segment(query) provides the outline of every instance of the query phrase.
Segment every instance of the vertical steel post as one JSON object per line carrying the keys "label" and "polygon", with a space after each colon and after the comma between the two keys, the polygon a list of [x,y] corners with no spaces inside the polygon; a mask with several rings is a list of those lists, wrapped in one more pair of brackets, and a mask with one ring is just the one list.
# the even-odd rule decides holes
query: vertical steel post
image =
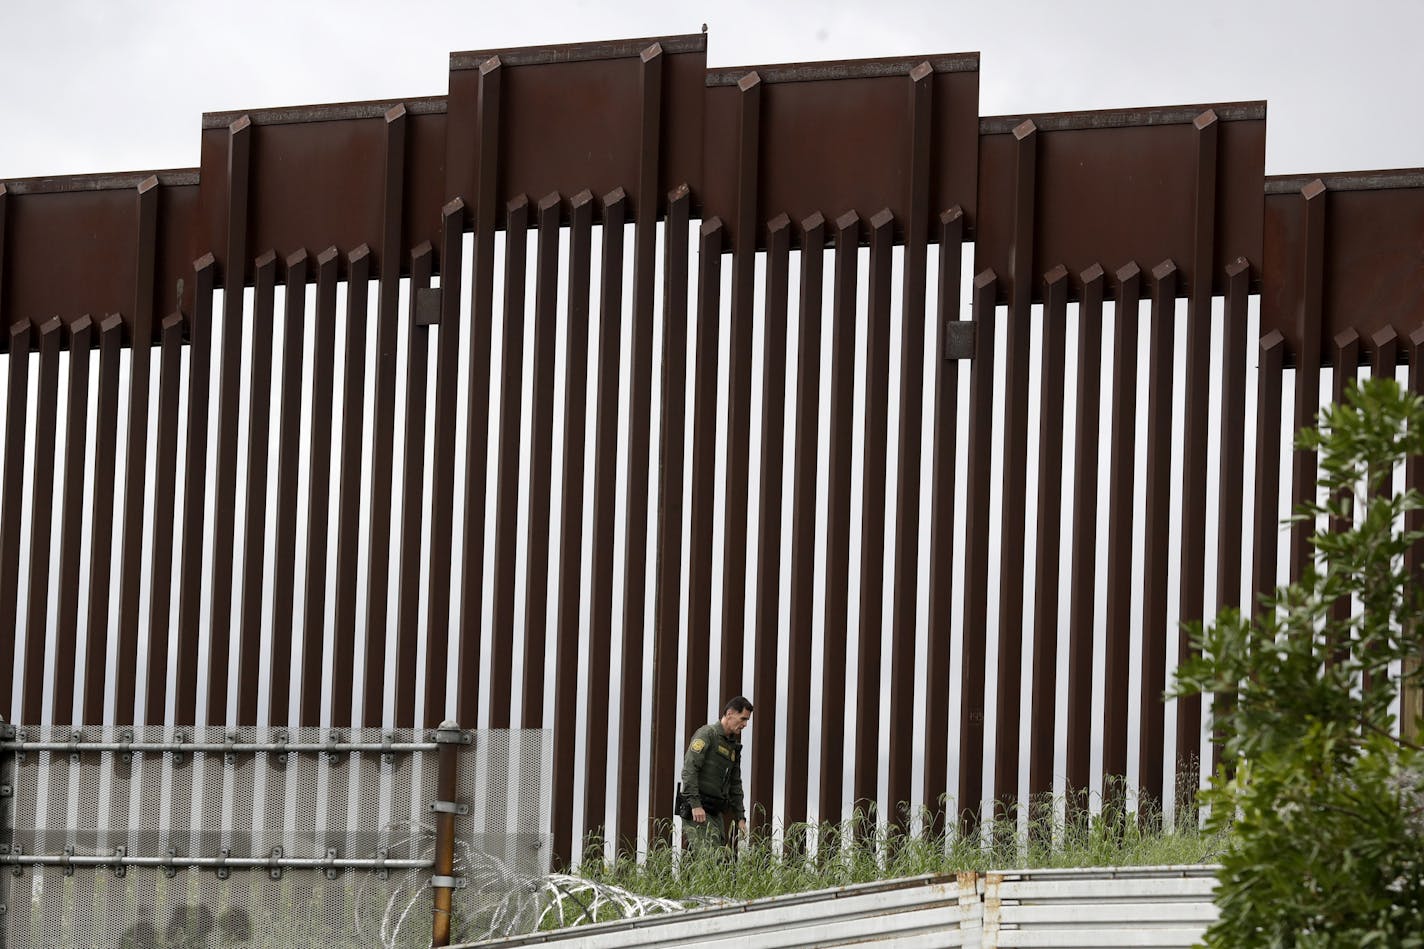
{"label": "vertical steel post", "polygon": [[[724,550],[738,551],[747,550],[749,487],[749,450],[756,292],[755,279],[760,222],[758,210],[762,99],[762,79],[754,70],[738,81],[736,174],[737,188],[732,240],[733,248],[725,429],[725,499],[723,507]],[[722,581],[720,687],[717,704],[745,691],[742,683],[746,588],[746,565],[744,561],[724,565]]]}
{"label": "vertical steel post", "polygon": [[73,699],[76,680],[77,658],[81,532],[83,527],[83,490],[87,458],[88,420],[88,397],[90,378],[90,361],[94,332],[94,321],[87,313],[69,327],[70,347],[66,429],[63,450],[64,486],[60,494],[61,518],[59,557],[60,596],[55,620],[54,657],[50,662],[53,700],[51,720],[54,724],[82,723],[82,717],[75,720]]}
{"label": "vertical steel post", "polygon": [[[598,709],[609,705],[613,614],[613,569],[616,515],[616,469],[618,441],[618,385],[620,366],[624,225],[627,201],[622,187],[603,197],[604,223],[596,370],[592,542],[589,636],[587,708]],[[586,832],[605,826],[609,761],[598,755],[588,757],[585,786]],[[556,726],[578,717],[576,683],[569,663],[561,655],[556,680],[561,672],[569,681],[560,689],[556,707]],[[568,385],[587,390],[588,362],[587,356],[576,374],[574,359],[568,359]],[[566,457],[565,471],[582,470],[583,434],[565,438],[570,450],[580,449],[577,466]],[[588,747],[596,747],[604,732],[604,725],[592,726],[597,714],[588,715]],[[620,806],[627,800],[637,800],[637,785],[620,787],[614,794]],[[580,331],[571,324],[566,331],[570,341],[581,339],[587,350],[587,325]],[[571,591],[579,587],[577,576],[561,576],[561,601],[566,580]],[[564,505],[582,495],[566,483]],[[578,534],[565,514],[564,532],[571,539]],[[613,827],[606,827],[602,836],[620,846]],[[624,834],[636,851],[636,830]],[[578,414],[580,430],[587,413],[586,406]],[[572,406],[574,399],[566,395],[566,405]]]}
{"label": "vertical steel post", "polygon": [[[138,606],[143,564],[142,552],[145,523],[149,404],[152,354],[155,342],[154,330],[159,183],[157,176],[150,176],[137,186],[133,302],[127,419],[144,421],[144,424],[128,423],[126,435],[119,600],[119,645],[114,673],[116,686],[115,713],[117,725],[131,725],[135,720],[140,612]],[[157,501],[149,517],[157,519]],[[0,598],[0,617],[6,615]]]}
{"label": "vertical steel post", "polygon": [[[892,627],[890,657],[891,681],[897,683],[914,681],[916,657],[916,625],[920,508],[920,469],[924,390],[924,365],[931,170],[934,69],[926,60],[910,70],[907,107],[910,126],[906,152],[909,163],[903,278],[898,447],[892,604]],[[913,771],[914,701],[912,689],[892,689],[890,701],[889,756],[889,815],[898,821],[909,812]]]}
{"label": "vertical steel post", "polygon": [[1099,541],[1098,520],[1098,490],[1100,471],[1103,311],[1105,272],[1097,262],[1081,272],[1077,361],[1076,434],[1072,507],[1070,604],[1067,635],[1068,665],[1065,765],[1069,805],[1075,814],[1086,813],[1089,790],[1089,775],[1092,729],[1096,552]]}
{"label": "vertical steel post", "polygon": [[1036,200],[1039,132],[1031,119],[1015,126],[1015,183],[1012,226],[1010,292],[1006,325],[1005,378],[1003,393],[1003,431],[996,449],[1002,453],[1001,523],[994,530],[1001,539],[1000,552],[995,745],[993,749],[993,798],[1010,814],[1015,813],[1018,791],[1020,709],[1025,700],[1021,690],[1024,619],[1024,578],[1026,567],[1026,522],[1030,381],[1030,358],[1035,271]]}
{"label": "vertical steel post", "polygon": [[806,821],[809,748],[816,724],[811,716],[812,630],[815,584],[816,514],[819,396],[821,384],[823,255],[825,239],[825,219],[819,211],[801,221],[801,280],[799,298],[794,438],[794,477],[791,505],[791,570],[789,578],[790,626],[788,633],[787,690],[783,699],[786,710],[783,818],[786,827]]}
{"label": "vertical steel post", "polygon": [[[1064,409],[1069,273],[1060,264],[1045,274],[1043,292],[1043,321],[1041,339],[1039,466],[1035,552],[1036,585],[1032,613],[1032,632],[1029,752],[1029,807],[1052,793],[1055,732],[1060,590],[1061,515],[1066,486],[1059,473],[1064,471]],[[1000,798],[1008,789],[1000,788]]]}
{"label": "vertical steel post", "polygon": [[[929,630],[926,670],[924,789],[922,799],[930,814],[930,833],[943,834],[951,808],[947,807],[950,790],[948,786],[949,696],[954,542],[955,454],[958,442],[960,356],[951,356],[949,345],[950,323],[960,324],[961,261],[964,223],[962,207],[956,206],[939,216],[939,283],[935,317],[938,354],[934,371],[932,467],[928,517],[931,522],[927,587]],[[895,762],[896,733],[892,729],[891,760]]]}
{"label": "vertical steel post", "polygon": [[[408,310],[410,322],[406,401],[406,434],[404,447],[401,510],[401,545],[399,573],[399,598],[397,618],[395,722],[397,728],[411,727],[415,719],[415,688],[419,605],[421,594],[420,547],[424,514],[423,497],[425,448],[428,435],[427,391],[430,318],[438,322],[438,298],[441,291],[430,289],[433,247],[425,240],[412,252],[411,277]],[[422,315],[421,299],[427,301],[427,312]]]}
{"label": "vertical steel post", "polygon": [[90,484],[90,505],[93,512],[90,565],[84,702],[79,723],[103,722],[105,689],[110,673],[107,669],[107,646],[109,631],[109,605],[111,601],[110,570],[114,558],[113,535],[116,522],[116,485],[118,480],[115,460],[118,426],[120,350],[122,346],[123,324],[121,315],[114,312],[99,324],[99,369],[97,385],[98,412],[95,433],[95,472]]}
{"label": "vertical steel post", "polygon": [[[644,665],[644,604],[647,581],[649,484],[655,468],[650,454],[651,394],[655,379],[653,344],[655,312],[663,89],[666,56],[660,43],[653,43],[640,53],[641,126],[637,181],[634,197],[634,245],[628,398],[629,409],[628,474],[625,486],[625,561],[635,567],[624,571],[623,656],[620,692],[625,707],[642,707],[642,672]],[[617,826],[626,839],[636,839],[641,775],[648,761],[645,754],[633,751],[641,746],[641,716],[625,715],[619,741]]]}
{"label": "vertical steel post", "polygon": [[[680,635],[680,604],[684,453],[686,389],[688,242],[690,190],[682,184],[668,194],[663,280],[663,339],[659,434],[655,592],[652,669],[652,722],[649,757],[650,777],[650,838],[671,827],[672,783],[679,737],[676,733],[677,670]],[[555,825],[555,855],[559,855],[559,825]]]}
{"label": "vertical steel post", "polygon": [[988,570],[990,452],[992,441],[992,426],[997,274],[989,268],[974,276],[971,307],[975,347],[970,368],[968,454],[966,493],[965,556],[962,661],[961,665],[959,757],[959,782],[955,802],[965,830],[980,819],[983,771]]}
{"label": "vertical steel post", "polygon": [[[1322,336],[1324,323],[1327,210],[1327,186],[1317,177],[1299,191],[1304,207],[1304,233],[1300,303],[1295,314],[1294,366],[1296,370],[1293,432],[1314,425],[1319,410]],[[1295,449],[1292,456],[1290,497],[1292,511],[1316,496],[1317,458],[1315,451]],[[1297,581],[1312,558],[1310,539],[1316,525],[1308,519],[1294,522],[1290,535],[1290,581]]]}
{"label": "vertical steel post", "polygon": [[455,722],[447,719],[441,722],[435,736],[438,745],[437,801],[434,807],[436,832],[435,859],[431,877],[433,906],[432,947],[449,946],[453,891],[457,882],[453,876],[456,809],[453,805],[456,797],[458,770],[458,757],[460,746],[468,742],[471,736],[461,731]]}
{"label": "vertical steel post", "polygon": [[59,382],[59,343],[65,324],[56,315],[39,327],[39,375],[33,446],[34,458],[31,468],[32,525],[29,539],[30,549],[25,635],[26,646],[20,710],[21,721],[41,722],[43,709],[42,700],[48,620],[48,593],[51,564],[51,528],[55,489],[57,397]]}
{"label": "vertical steel post", "polygon": [[[287,669],[283,674],[273,676],[268,693],[270,725],[297,724],[291,713],[291,648],[298,608],[295,600],[298,474],[300,452],[302,371],[305,363],[305,311],[310,257],[304,249],[287,255],[283,320],[282,364],[279,371],[280,417],[278,424],[277,470],[275,486],[276,540],[271,571],[273,618],[269,645],[272,669]],[[412,373],[425,364],[412,356]],[[411,418],[423,418],[423,410],[417,415],[413,407]],[[417,292],[413,282],[412,297]]]}
{"label": "vertical steel post", "polygon": [[[32,329],[29,320],[19,320],[9,328],[8,391],[5,421],[4,473],[0,485],[0,565],[0,655],[14,657],[16,647],[20,573],[19,569],[22,538],[20,513],[23,501],[24,482],[27,471],[25,452]],[[0,710],[10,711],[12,707],[12,678],[0,676]]]}

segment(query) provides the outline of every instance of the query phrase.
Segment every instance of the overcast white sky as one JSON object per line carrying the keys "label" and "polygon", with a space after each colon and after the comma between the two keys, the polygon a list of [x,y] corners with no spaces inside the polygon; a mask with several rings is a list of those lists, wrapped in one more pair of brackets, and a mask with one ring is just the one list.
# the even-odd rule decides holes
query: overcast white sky
{"label": "overcast white sky", "polygon": [[0,178],[196,166],[201,112],[245,108],[445,93],[448,51],[690,32],[709,24],[709,65],[725,65],[981,50],[981,114],[992,114],[1263,99],[1269,100],[1268,174],[1424,166],[1424,130],[1415,119],[1424,95],[1424,58],[1417,53],[1424,13],[1420,0],[1354,0],[1348,3],[1270,0],[946,0],[865,2],[616,0],[344,2],[140,2],[136,0],[2,0],[0,24]]}

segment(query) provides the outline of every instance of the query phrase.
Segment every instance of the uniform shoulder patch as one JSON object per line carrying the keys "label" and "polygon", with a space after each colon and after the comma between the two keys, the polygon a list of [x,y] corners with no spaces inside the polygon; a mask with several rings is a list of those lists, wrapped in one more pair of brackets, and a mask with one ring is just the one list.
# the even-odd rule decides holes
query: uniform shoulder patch
{"label": "uniform shoulder patch", "polygon": [[704,750],[706,746],[706,742],[700,738],[694,738],[691,744],[691,749],[695,752],[700,752]]}

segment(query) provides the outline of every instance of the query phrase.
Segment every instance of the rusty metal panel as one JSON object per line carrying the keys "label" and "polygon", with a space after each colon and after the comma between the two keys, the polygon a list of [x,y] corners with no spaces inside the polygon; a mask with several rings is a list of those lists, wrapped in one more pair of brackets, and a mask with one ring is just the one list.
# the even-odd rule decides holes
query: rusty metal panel
{"label": "rusty metal panel", "polygon": [[1180,287],[1190,287],[1195,276],[1198,147],[1196,122],[1210,109],[1220,124],[1215,193],[1215,232],[1211,262],[1214,293],[1225,292],[1225,266],[1243,255],[1258,268],[1262,260],[1261,191],[1264,179],[1265,104],[1236,103],[1154,109],[987,117],[980,122],[979,187],[980,225],[976,233],[976,272],[989,268],[1008,275],[1014,250],[1015,129],[1031,118],[1039,140],[1031,258],[1041,271],[1059,263],[1076,273],[1098,263],[1110,273],[1131,262],[1145,271],[1170,258],[1181,270]]}
{"label": "rusty metal panel", "polygon": [[[1416,325],[1424,315],[1424,271],[1419,248],[1424,245],[1424,172],[1414,169],[1312,176],[1271,177],[1265,184],[1265,265],[1261,301],[1261,333],[1280,332],[1284,340],[1286,364],[1296,367],[1295,428],[1312,424],[1319,404],[1319,367],[1336,362],[1327,343],[1348,329],[1369,340],[1386,327]],[[1290,491],[1293,505],[1310,496],[1317,476],[1314,452],[1294,451]],[[1291,531],[1291,577],[1297,578],[1311,555],[1308,526],[1301,522]]]}
{"label": "rusty metal panel", "polygon": [[[246,209],[247,246],[258,251],[272,250],[283,258],[303,248],[312,253],[332,246],[347,255],[363,244],[384,250],[388,242],[383,240],[388,215],[387,148],[389,117],[393,110],[406,115],[412,151],[402,173],[402,186],[412,199],[399,213],[406,246],[439,239],[446,101],[444,97],[417,98],[211,113],[204,115],[201,145],[202,221],[196,239],[210,247],[224,247],[231,218],[227,197],[231,168],[226,141],[237,131],[246,129],[251,139],[250,166],[251,200]],[[375,274],[384,275],[386,263],[378,254],[373,263]],[[244,261],[245,282],[251,283],[252,263]]]}
{"label": "rusty metal panel", "polygon": [[[612,42],[451,53],[450,62],[449,116],[454,128],[462,128],[477,117],[480,71],[496,67],[503,75],[498,108],[503,117],[496,158],[500,170],[493,208],[500,208],[519,195],[574,194],[585,189],[601,196],[639,181],[642,147],[643,106],[640,91],[643,54],[656,44],[665,60],[661,111],[661,157],[655,194],[663,194],[681,182],[701,180],[703,78],[705,70],[706,35],[694,34]],[[447,161],[448,196],[474,196],[485,157],[474,146],[472,135],[460,143],[453,134]],[[644,213],[634,195],[629,218],[639,220]],[[562,209],[567,222],[570,208]]]}
{"label": "rusty metal panel", "polygon": [[[123,313],[132,333],[137,302],[155,300],[151,288],[157,284],[159,300],[173,301],[180,279],[192,285],[191,233],[197,193],[198,170],[163,171],[13,180],[5,183],[6,233],[5,279],[0,284],[0,311],[9,322],[24,318],[36,327],[55,315],[70,324],[85,314]],[[153,188],[155,178],[161,195],[156,226],[144,227],[143,195]]]}
{"label": "rusty metal panel", "polygon": [[73,178],[39,182],[10,182],[6,298],[0,305],[11,319],[26,318],[36,327],[57,315],[67,324],[77,321],[81,315],[124,309],[132,299],[131,278],[126,260],[111,251],[131,238],[134,208],[132,185],[99,189],[108,182]]}
{"label": "rusty metal panel", "polygon": [[1326,356],[1324,342],[1349,327],[1367,339],[1386,326],[1416,326],[1424,315],[1424,170],[1411,169],[1304,176],[1272,177],[1265,182],[1265,261],[1261,291],[1261,332],[1281,331],[1291,356],[1312,342],[1303,338],[1301,321],[1307,300],[1307,199],[1305,191],[1317,182],[1323,204],[1324,227],[1321,313],[1317,349]]}
{"label": "rusty metal panel", "polygon": [[[896,222],[896,240],[903,240],[905,224],[911,214],[935,215],[955,205],[962,208],[971,234],[975,223],[977,158],[978,53],[923,57],[729,67],[707,71],[703,214],[734,222],[738,191],[734,160],[738,115],[738,86],[754,74],[761,89],[760,142],[756,203],[764,213],[756,223],[758,247],[766,247],[766,221],[782,212],[798,222],[817,212],[832,221],[853,210],[864,220],[888,207]],[[926,63],[932,72],[932,101],[928,145],[932,156],[927,191],[912,192],[916,109],[911,90]],[[732,247],[740,247],[739,223],[731,226]]]}

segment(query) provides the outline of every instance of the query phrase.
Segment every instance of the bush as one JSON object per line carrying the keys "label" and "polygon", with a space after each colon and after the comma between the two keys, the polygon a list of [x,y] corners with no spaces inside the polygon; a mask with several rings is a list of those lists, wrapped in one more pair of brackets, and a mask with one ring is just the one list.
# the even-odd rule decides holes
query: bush
{"label": "bush", "polygon": [[1222,863],[1217,901],[1222,916],[1205,935],[1208,947],[1307,947],[1424,946],[1424,755],[1419,747],[1394,735],[1392,704],[1403,688],[1418,688],[1424,639],[1424,586],[1419,568],[1408,555],[1424,533],[1406,525],[1406,516],[1424,509],[1419,492],[1391,490],[1392,475],[1410,457],[1424,455],[1424,403],[1389,378],[1350,387],[1345,402],[1322,411],[1317,428],[1301,432],[1297,447],[1319,452],[1321,493],[1328,501],[1303,505],[1296,518],[1316,522],[1322,517],[1347,529],[1314,533],[1315,560],[1298,583],[1279,589],[1250,618],[1228,608],[1210,625],[1189,630],[1200,656],[1181,665],[1170,696],[1215,692],[1225,763],[1203,800],[1211,807],[1207,830],[1232,828]]}

